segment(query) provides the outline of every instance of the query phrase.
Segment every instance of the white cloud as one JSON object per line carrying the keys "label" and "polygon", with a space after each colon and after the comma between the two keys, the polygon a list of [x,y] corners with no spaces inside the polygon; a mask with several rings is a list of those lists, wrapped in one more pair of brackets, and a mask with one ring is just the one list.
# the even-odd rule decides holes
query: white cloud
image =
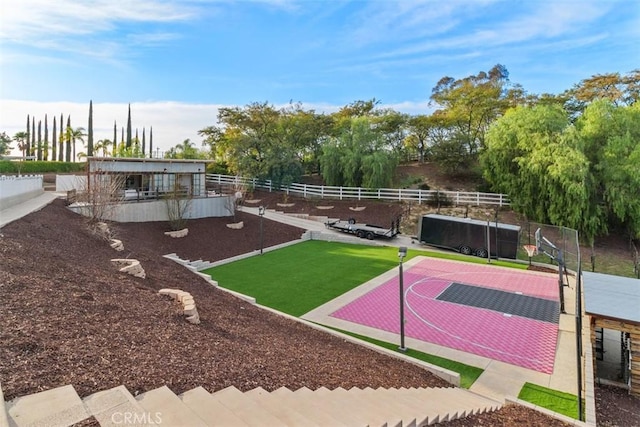
{"label": "white cloud", "polygon": [[[106,63],[121,65],[123,58],[140,46],[155,45],[180,37],[176,33],[136,24],[136,32],[131,32],[122,25],[134,23],[139,24],[164,24],[187,20],[197,15],[197,9],[182,1],[139,0],[134,1],[124,0],[56,0],[16,0],[3,6],[0,16],[0,39],[5,54],[28,54],[34,57],[53,55],[57,52],[69,53],[100,60]],[[2,62],[7,64],[10,59],[3,58]],[[28,47],[36,51],[27,52]]]}
{"label": "white cloud", "polygon": [[[589,29],[589,25],[601,17],[613,6],[607,2],[590,1],[574,2],[536,2],[524,3],[529,7],[510,13],[510,20],[500,21],[499,16],[481,21],[479,24],[467,24],[469,28],[459,29],[458,35],[440,36],[436,39],[424,36],[414,43],[406,43],[403,47],[382,52],[374,57],[381,58],[406,57],[414,55],[422,55],[429,52],[450,52],[454,50],[487,49],[498,46],[511,45],[519,45],[521,49],[526,49],[526,43],[552,39],[559,36],[574,37],[584,37],[584,31]],[[446,18],[455,19],[456,14],[461,12],[463,7],[471,6],[453,2],[451,9],[443,8],[437,18]],[[492,11],[486,8],[478,11],[484,16],[491,16]],[[425,19],[422,25],[428,26],[429,22]],[[476,4],[476,7],[484,6],[488,4]],[[579,6],[580,12],[575,12]],[[454,11],[453,6],[459,8]]]}
{"label": "white cloud", "polygon": [[[140,102],[131,104],[132,127],[134,135],[137,127],[141,139],[143,128],[146,128],[147,145],[149,138],[149,131],[153,127],[153,143],[155,148],[165,151],[188,138],[199,146],[202,140],[197,133],[202,128],[215,124],[219,105],[209,104],[188,104],[168,101],[166,102]],[[27,114],[44,124],[45,114],[48,116],[49,132],[51,138],[53,116],[56,116],[58,122],[62,112],[66,124],[67,116],[71,115],[71,126],[87,128],[89,103],[59,102],[40,102],[2,99],[0,103],[0,130],[12,136],[17,132],[26,130]],[[127,103],[93,103],[94,142],[103,139],[113,139],[114,120],[117,125],[117,138],[121,139],[121,130],[127,124]]]}
{"label": "white cloud", "polygon": [[21,43],[27,43],[55,34],[59,36],[93,34],[115,29],[118,22],[126,21],[135,22],[165,22],[183,20],[192,16],[195,11],[182,2],[170,2],[154,0],[85,0],[81,2],[74,0],[19,0],[3,7],[0,34],[1,38]]}
{"label": "white cloud", "polygon": [[357,45],[363,45],[388,41],[390,39],[398,41],[403,40],[413,40],[444,33],[458,25],[460,21],[469,11],[495,1],[491,0],[484,1],[474,0],[442,1],[418,0],[416,1],[378,1],[367,3],[355,18],[355,28],[351,33],[350,37]]}
{"label": "white cloud", "polygon": [[[154,149],[158,148],[162,152],[189,139],[199,147],[203,139],[197,134],[200,129],[217,124],[217,116],[219,108],[234,106],[215,104],[193,104],[169,101],[137,102],[131,104],[131,110],[133,134],[137,128],[142,139],[142,129],[146,129],[147,145],[149,140],[149,132],[152,127]],[[80,127],[87,128],[89,103],[63,102],[43,102],[2,99],[0,103],[0,132],[5,132],[10,136],[26,129],[27,115],[44,125],[45,115],[47,115],[50,139],[52,136],[54,115],[59,123],[61,112],[65,122],[70,114],[72,127]],[[128,103],[93,103],[94,142],[103,139],[113,139],[114,120],[117,125],[117,137],[120,141],[123,126],[126,130]],[[431,110],[427,102],[402,102],[394,104],[381,104],[379,108],[392,108],[398,111],[410,114],[424,114]],[[303,108],[329,114],[337,111],[343,106],[324,103],[303,103]],[[275,105],[276,109],[284,107],[288,104]],[[19,154],[14,149],[14,154]]]}

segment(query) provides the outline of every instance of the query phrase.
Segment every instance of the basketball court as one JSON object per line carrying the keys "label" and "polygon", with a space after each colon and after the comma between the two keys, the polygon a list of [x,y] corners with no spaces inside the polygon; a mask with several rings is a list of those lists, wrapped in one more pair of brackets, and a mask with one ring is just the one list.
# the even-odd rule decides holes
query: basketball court
{"label": "basketball court", "polygon": [[[404,264],[403,284],[405,307],[405,337],[469,353],[547,374],[553,373],[559,325],[558,280],[556,275],[501,267],[422,257],[416,257]],[[394,334],[400,334],[400,281],[397,267],[305,315],[305,319],[343,328],[350,324],[368,327]]]}

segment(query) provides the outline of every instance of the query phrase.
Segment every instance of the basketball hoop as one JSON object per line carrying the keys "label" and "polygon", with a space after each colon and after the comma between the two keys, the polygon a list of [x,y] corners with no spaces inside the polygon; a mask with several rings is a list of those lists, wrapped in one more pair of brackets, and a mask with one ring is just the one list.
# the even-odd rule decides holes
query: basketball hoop
{"label": "basketball hoop", "polygon": [[530,258],[538,254],[538,249],[536,245],[523,245],[523,247],[527,253],[529,258]]}

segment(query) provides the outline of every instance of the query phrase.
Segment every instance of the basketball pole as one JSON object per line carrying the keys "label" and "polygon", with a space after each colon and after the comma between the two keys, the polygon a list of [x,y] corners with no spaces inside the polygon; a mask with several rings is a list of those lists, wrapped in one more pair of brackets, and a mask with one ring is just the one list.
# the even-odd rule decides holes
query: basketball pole
{"label": "basketball pole", "polygon": [[556,260],[558,263],[559,279],[558,279],[560,299],[560,310],[562,314],[566,314],[565,308],[564,295],[564,277],[563,275],[565,266],[563,256],[562,250],[560,248],[557,252]]}

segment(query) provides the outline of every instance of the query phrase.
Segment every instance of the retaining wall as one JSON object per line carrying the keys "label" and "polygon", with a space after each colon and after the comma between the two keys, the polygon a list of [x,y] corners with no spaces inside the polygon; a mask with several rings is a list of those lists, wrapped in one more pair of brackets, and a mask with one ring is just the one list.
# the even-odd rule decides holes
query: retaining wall
{"label": "retaining wall", "polygon": [[79,175],[56,175],[56,192],[64,192],[75,189],[79,191],[86,189],[87,185],[86,184],[87,177]]}
{"label": "retaining wall", "polygon": [[43,185],[43,175],[5,176],[4,175],[0,177],[0,210],[8,208],[38,196],[44,192]]}
{"label": "retaining wall", "polygon": [[[102,219],[118,222],[139,222],[168,221],[167,209],[166,202],[162,200],[147,200],[149,201],[131,202],[124,202],[112,205],[108,208],[104,209],[105,214]],[[191,203],[188,210],[184,215],[186,219],[194,219],[212,217],[222,217],[231,216],[227,207],[234,202],[228,200],[234,196],[219,196],[221,197],[197,198],[191,199]],[[85,204],[71,204],[68,208],[75,212],[85,216],[91,216],[91,212],[90,207]]]}

